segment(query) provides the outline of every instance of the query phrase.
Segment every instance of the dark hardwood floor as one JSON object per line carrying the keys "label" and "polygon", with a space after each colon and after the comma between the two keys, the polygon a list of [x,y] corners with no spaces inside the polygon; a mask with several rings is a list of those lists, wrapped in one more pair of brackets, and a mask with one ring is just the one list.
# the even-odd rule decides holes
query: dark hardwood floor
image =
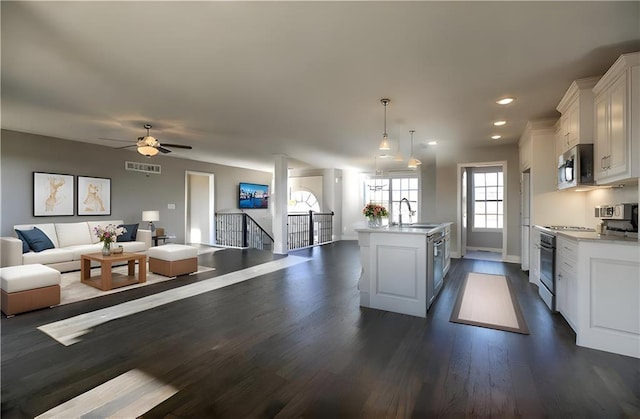
{"label": "dark hardwood floor", "polygon": [[[37,326],[278,258],[266,252],[231,250],[200,256],[199,264],[217,267],[214,271],[65,306],[32,312],[1,320],[1,413],[3,418],[31,418],[135,368],[179,389],[177,393],[143,415],[152,418],[380,417],[640,417],[640,360],[575,346],[575,335],[560,315],[551,315],[518,265],[474,260],[454,260],[442,292],[425,319],[359,307],[357,283],[360,274],[359,249],[355,241],[345,241],[290,253],[312,259],[286,269],[100,325],[76,344],[66,347],[37,330]],[[455,300],[466,273],[471,271],[506,275],[512,283],[530,330],[530,336],[448,322]]]}

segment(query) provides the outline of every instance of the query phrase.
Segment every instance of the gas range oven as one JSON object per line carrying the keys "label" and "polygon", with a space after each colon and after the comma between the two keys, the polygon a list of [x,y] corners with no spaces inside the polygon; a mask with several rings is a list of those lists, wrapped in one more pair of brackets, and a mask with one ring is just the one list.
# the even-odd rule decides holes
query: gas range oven
{"label": "gas range oven", "polygon": [[594,228],[583,227],[579,226],[559,226],[555,225],[553,226],[542,226],[545,228],[554,231],[578,231],[591,232],[595,232]]}

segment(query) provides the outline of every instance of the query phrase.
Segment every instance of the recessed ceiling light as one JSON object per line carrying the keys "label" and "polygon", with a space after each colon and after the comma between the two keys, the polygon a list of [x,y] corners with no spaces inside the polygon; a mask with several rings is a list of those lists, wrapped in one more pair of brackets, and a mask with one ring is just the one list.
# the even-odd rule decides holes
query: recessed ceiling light
{"label": "recessed ceiling light", "polygon": [[502,105],[506,105],[511,103],[516,99],[512,97],[506,97],[496,101],[496,103]]}
{"label": "recessed ceiling light", "polygon": [[501,138],[501,135],[492,135],[491,138],[495,140],[497,140]]}
{"label": "recessed ceiling light", "polygon": [[437,141],[430,141],[429,140],[428,145],[437,145]]}
{"label": "recessed ceiling light", "polygon": [[494,126],[502,126],[506,124],[508,122],[504,120],[498,120],[493,123]]}

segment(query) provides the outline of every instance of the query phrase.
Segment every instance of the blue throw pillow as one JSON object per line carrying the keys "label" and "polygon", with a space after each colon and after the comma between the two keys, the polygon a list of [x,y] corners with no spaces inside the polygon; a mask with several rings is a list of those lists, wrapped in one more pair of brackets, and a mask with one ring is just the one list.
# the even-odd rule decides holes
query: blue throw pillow
{"label": "blue throw pillow", "polygon": [[21,232],[24,237],[28,243],[30,248],[36,252],[40,252],[44,250],[51,249],[55,247],[52,242],[49,238],[43,231],[36,227],[31,230],[22,230]]}
{"label": "blue throw pillow", "polygon": [[23,253],[27,253],[31,251],[31,249],[29,246],[28,242],[24,236],[23,235],[21,230],[17,230],[17,228],[15,231],[17,235],[17,236],[22,242],[22,249]]}
{"label": "blue throw pillow", "polygon": [[127,231],[117,238],[117,242],[128,242],[135,241],[136,239],[137,232],[138,228],[138,224],[125,224],[117,226],[120,227],[124,227]]}

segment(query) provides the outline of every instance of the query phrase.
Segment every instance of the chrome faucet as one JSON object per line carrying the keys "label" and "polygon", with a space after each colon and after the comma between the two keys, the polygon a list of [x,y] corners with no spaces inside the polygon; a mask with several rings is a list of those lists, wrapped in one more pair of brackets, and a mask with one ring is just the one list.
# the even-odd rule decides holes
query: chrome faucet
{"label": "chrome faucet", "polygon": [[406,197],[401,199],[399,206],[400,211],[399,216],[399,225],[401,226],[403,225],[402,218],[402,203],[405,202],[407,206],[409,212],[410,222],[412,221],[411,216],[415,215],[415,211],[412,211],[411,206],[409,201]]}

